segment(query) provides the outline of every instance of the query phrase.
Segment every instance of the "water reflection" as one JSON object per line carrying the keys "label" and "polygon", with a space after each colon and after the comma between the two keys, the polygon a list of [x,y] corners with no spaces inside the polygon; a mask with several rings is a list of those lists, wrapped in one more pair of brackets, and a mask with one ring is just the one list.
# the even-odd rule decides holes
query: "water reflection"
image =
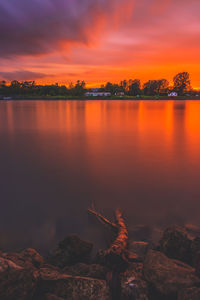
{"label": "water reflection", "polygon": [[11,249],[27,246],[33,246],[44,251],[49,247],[53,246],[57,240],[69,233],[75,232],[95,241],[99,231],[91,225],[87,218],[86,210],[92,201],[96,202],[97,207],[108,215],[112,215],[113,208],[120,206],[124,210],[130,228],[135,224],[141,223],[164,226],[174,222],[182,223],[191,222],[199,224],[199,200],[200,192],[198,186],[200,167],[200,101],[177,102],[171,101],[21,101],[16,102],[0,102],[0,139],[1,143],[0,154],[0,197],[1,201],[0,222],[0,247]]}

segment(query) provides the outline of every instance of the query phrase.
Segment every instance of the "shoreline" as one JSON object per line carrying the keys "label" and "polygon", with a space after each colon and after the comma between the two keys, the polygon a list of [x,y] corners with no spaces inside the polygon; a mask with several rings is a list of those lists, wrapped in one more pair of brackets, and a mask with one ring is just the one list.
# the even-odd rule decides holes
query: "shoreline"
{"label": "shoreline", "polygon": [[118,96],[112,97],[73,97],[53,96],[47,96],[49,97],[43,96],[45,97],[10,97],[10,99],[6,97],[4,98],[5,97],[0,98],[1,103],[2,102],[13,101],[42,101],[40,100],[47,101],[93,101],[91,100],[100,101],[110,101],[114,100],[115,101],[119,100],[119,101],[123,100],[134,101],[168,101],[182,101],[189,100],[191,101],[200,100],[200,96],[198,97],[184,97],[180,96],[176,97],[160,97],[156,96],[136,97],[129,97],[131,96],[123,97],[116,97]]}
{"label": "shoreline", "polygon": [[[84,299],[91,300],[128,300],[132,299],[139,300],[196,300],[200,298],[200,228],[192,225],[183,227],[172,225],[163,230],[159,239],[156,243],[135,239],[129,237],[125,257],[109,256],[109,264],[102,260],[102,253],[107,254],[109,250],[99,250],[96,254],[95,258],[90,257],[94,244],[91,242],[83,240],[78,235],[71,235],[66,237],[58,243],[57,248],[50,252],[47,257],[43,257],[34,249],[28,248],[18,252],[4,252],[1,248],[0,255],[0,299],[9,300],[63,300],[67,299],[76,300],[80,300]],[[102,220],[113,229],[113,223],[108,223],[107,218]]]}

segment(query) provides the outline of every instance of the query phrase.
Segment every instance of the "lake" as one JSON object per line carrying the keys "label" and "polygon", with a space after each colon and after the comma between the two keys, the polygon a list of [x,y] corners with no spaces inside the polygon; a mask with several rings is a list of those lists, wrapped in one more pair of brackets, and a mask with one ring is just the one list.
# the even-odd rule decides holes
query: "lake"
{"label": "lake", "polygon": [[112,218],[114,209],[119,207],[123,210],[129,229],[138,224],[145,224],[149,226],[162,227],[175,223],[182,225],[187,223],[200,224],[200,101],[129,101],[125,100],[95,101],[90,101],[0,101],[0,248],[7,250],[14,250],[26,247],[34,247],[43,252],[55,246],[56,242],[71,233],[77,233],[82,237],[97,243],[103,238],[103,231],[88,217],[87,210],[91,203],[95,203],[97,210]]}

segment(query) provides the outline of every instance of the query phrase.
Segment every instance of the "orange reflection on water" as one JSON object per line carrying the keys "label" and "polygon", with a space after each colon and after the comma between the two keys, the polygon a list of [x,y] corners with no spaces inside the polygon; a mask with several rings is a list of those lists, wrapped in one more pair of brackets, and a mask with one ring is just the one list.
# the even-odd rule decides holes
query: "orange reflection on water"
{"label": "orange reflection on water", "polygon": [[[12,232],[17,230],[20,222],[23,229],[25,222],[27,226],[27,240],[31,230],[38,233],[38,227],[33,224],[38,217],[44,228],[52,228],[56,236],[57,223],[65,233],[72,233],[72,227],[76,226],[76,231],[87,235],[91,230],[85,215],[86,210],[92,201],[95,201],[100,209],[110,212],[119,205],[124,211],[130,226],[136,223],[154,224],[165,224],[191,222],[199,224],[200,196],[199,184],[200,164],[200,101],[137,101],[112,100],[108,101],[16,101],[0,102],[0,180],[2,184],[0,191],[0,198],[5,199],[3,213],[0,219],[13,211],[15,215],[12,219],[17,223],[9,223],[10,217],[6,217],[4,226]],[[53,239],[51,230],[48,242]],[[26,206],[26,214],[20,210]],[[22,229],[21,239],[26,237]],[[10,208],[15,204],[15,210]],[[41,240],[46,241],[42,235]]]}

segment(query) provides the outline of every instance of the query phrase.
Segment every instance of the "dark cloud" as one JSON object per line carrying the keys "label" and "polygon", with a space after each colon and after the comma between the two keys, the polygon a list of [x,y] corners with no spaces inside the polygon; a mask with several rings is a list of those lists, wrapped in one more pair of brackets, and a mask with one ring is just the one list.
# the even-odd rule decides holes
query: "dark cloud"
{"label": "dark cloud", "polygon": [[8,0],[10,1],[0,0],[0,54],[2,57],[27,54],[31,55],[48,53],[58,48],[62,42],[73,43],[88,43],[95,34],[98,27],[106,22],[111,22],[112,16],[114,22],[117,12],[120,14],[119,8],[121,4],[125,8],[131,6],[134,0],[72,0]]}
{"label": "dark cloud", "polygon": [[8,81],[17,80],[21,81],[26,80],[33,80],[43,78],[47,76],[46,74],[37,72],[33,72],[24,70],[19,70],[21,71],[7,72],[0,72],[0,78],[2,78],[4,80],[10,80]]}

